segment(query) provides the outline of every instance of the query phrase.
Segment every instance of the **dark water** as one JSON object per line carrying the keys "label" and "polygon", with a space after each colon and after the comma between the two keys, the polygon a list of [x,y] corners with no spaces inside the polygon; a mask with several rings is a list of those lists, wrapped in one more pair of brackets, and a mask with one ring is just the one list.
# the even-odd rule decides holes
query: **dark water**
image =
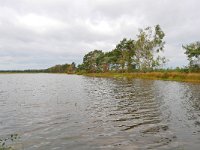
{"label": "dark water", "polygon": [[184,83],[165,81],[158,81],[134,79],[135,80],[95,78],[74,75],[44,74],[2,74],[0,77],[0,137],[5,137],[16,132],[20,137],[13,145],[15,149],[36,150],[94,150],[98,149],[113,150],[126,150],[155,149],[200,150],[200,84]]}

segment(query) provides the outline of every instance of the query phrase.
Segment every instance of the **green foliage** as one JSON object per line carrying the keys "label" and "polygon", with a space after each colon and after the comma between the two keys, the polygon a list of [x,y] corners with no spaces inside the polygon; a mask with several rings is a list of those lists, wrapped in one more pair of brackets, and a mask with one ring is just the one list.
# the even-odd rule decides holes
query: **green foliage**
{"label": "green foliage", "polygon": [[37,70],[31,69],[27,69],[29,70],[0,70],[0,73],[44,73],[47,71],[44,69]]}
{"label": "green foliage", "polygon": [[129,39],[129,40],[125,38],[116,45],[115,49],[109,52],[104,53],[100,50],[95,50],[88,53],[84,56],[83,60],[83,64],[79,65],[78,67],[78,71],[84,70],[89,73],[102,72],[114,71],[119,72],[130,72],[137,69],[137,70],[144,71],[150,71],[157,68],[161,67],[166,61],[165,57],[162,57],[158,54],[163,51],[164,46],[165,42],[164,43],[163,39],[165,35],[163,31],[161,29],[159,25],[156,25],[154,28],[148,27],[144,29],[140,29],[136,40]]}
{"label": "green foliage", "polygon": [[84,69],[88,72],[97,72],[101,71],[101,67],[103,62],[104,54],[101,50],[95,50],[93,51],[92,51],[86,54],[83,59],[83,63],[82,67],[84,67]]}
{"label": "green foliage", "polygon": [[51,73],[75,73],[76,69],[76,65],[74,62],[71,64],[57,65],[49,68],[45,70],[47,71],[44,72]]}
{"label": "green foliage", "polygon": [[163,57],[159,56],[159,52],[162,52],[164,47],[165,41],[164,43],[163,39],[165,35],[163,31],[161,29],[159,25],[156,25],[154,29],[153,29],[150,27],[145,28],[144,30],[142,29],[139,30],[139,35],[137,35],[136,45],[135,56],[135,63],[138,69],[142,71],[156,69],[154,68],[160,67],[163,63],[167,62],[166,61],[165,57]]}
{"label": "green foliage", "polygon": [[118,50],[118,57],[117,55],[118,61],[117,61],[120,65],[123,72],[125,68],[125,66],[127,71],[131,71],[133,69],[132,65],[133,61],[132,57],[134,56],[135,52],[135,41],[130,39],[128,41],[125,37],[118,45],[117,43],[116,50],[117,52]]}
{"label": "green foliage", "polygon": [[186,50],[185,54],[189,57],[187,58],[192,58],[193,57],[198,58],[200,55],[200,42],[195,42],[188,45],[182,47]]}
{"label": "green foliage", "polygon": [[183,46],[184,49],[186,50],[185,53],[187,56],[188,57],[190,70],[194,72],[199,72],[200,70],[200,42],[196,42],[192,43],[188,45]]}

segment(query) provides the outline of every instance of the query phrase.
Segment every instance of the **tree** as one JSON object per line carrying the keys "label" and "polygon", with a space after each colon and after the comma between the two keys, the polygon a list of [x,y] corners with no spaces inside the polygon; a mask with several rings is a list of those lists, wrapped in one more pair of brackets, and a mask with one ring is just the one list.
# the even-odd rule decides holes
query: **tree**
{"label": "tree", "polygon": [[70,73],[75,73],[76,67],[76,66],[75,62],[71,62],[73,63],[66,68],[66,72],[72,74]]}
{"label": "tree", "polygon": [[120,54],[119,52],[118,63],[120,64],[122,71],[124,71],[126,60],[126,52],[127,54],[125,46],[126,41],[125,37],[122,41],[121,40],[119,44],[117,44],[116,49],[119,50]]}
{"label": "tree", "polygon": [[89,72],[96,72],[101,70],[101,64],[104,53],[100,50],[95,50],[93,51],[92,51],[86,54],[83,59],[83,64],[85,68],[86,71]]}
{"label": "tree", "polygon": [[110,66],[112,62],[111,57],[112,59],[112,55],[111,52],[108,52],[104,53],[104,54],[101,60],[102,62],[101,61],[102,67],[102,71],[104,72],[108,72],[110,70]]}
{"label": "tree", "polygon": [[136,49],[136,45],[134,40],[129,39],[126,43],[125,45],[127,53],[126,52],[127,66],[127,70],[128,72],[132,71],[133,67],[134,69],[133,62],[133,57],[135,54]]}
{"label": "tree", "polygon": [[200,43],[198,40],[197,42],[191,43],[187,45],[183,46],[182,47],[186,50],[185,53],[187,56],[189,61],[189,65],[191,68],[195,68],[199,69],[200,67]]}
{"label": "tree", "polygon": [[119,49],[116,49],[112,50],[113,51],[107,53],[107,58],[108,56],[111,67],[112,70],[118,71],[120,66],[120,61],[119,60],[121,57],[121,51]]}
{"label": "tree", "polygon": [[74,73],[76,68],[75,63],[71,63],[73,64],[66,64],[60,65],[56,65],[47,69],[46,68],[46,72],[53,73]]}
{"label": "tree", "polygon": [[139,30],[139,35],[137,35],[136,46],[134,61],[136,65],[139,70],[150,70],[160,66],[163,63],[165,63],[165,58],[160,56],[159,57],[159,52],[162,52],[164,47],[165,41],[164,43],[163,39],[165,35],[163,31],[161,29],[159,25],[156,25],[154,29],[153,29],[150,27],[145,28],[144,30],[142,29]]}
{"label": "tree", "polygon": [[133,67],[132,66],[133,59],[131,58],[134,56],[135,52],[135,44],[134,40],[129,39],[128,41],[125,37],[118,45],[117,43],[116,50],[115,49],[116,53],[118,50],[118,62],[121,66],[122,71],[126,68],[127,71],[131,71]]}

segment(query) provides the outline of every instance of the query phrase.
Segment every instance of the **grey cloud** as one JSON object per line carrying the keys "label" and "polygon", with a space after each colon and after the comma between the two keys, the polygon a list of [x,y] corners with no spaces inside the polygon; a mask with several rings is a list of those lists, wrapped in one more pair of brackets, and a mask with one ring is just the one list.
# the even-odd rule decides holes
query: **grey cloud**
{"label": "grey cloud", "polygon": [[64,63],[69,63],[73,61],[81,63],[83,55],[93,49],[101,49],[105,51],[112,50],[119,41],[125,37],[133,39],[138,32],[138,28],[160,24],[166,34],[165,41],[166,39],[165,54],[169,60],[168,67],[185,66],[188,62],[183,49],[181,48],[182,44],[186,44],[200,39],[199,27],[200,25],[199,17],[200,11],[198,7],[200,3],[198,0],[182,0],[181,2],[177,0],[164,0],[160,1],[138,0],[76,0],[72,1],[68,0],[15,0],[11,1],[3,0],[0,3],[0,69],[17,69],[40,68],[48,67],[55,64]]}

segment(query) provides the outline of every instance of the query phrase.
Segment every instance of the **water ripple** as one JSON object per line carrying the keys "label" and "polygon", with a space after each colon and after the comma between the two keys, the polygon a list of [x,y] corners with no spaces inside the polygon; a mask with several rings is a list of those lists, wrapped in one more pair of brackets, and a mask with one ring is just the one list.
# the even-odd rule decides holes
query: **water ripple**
{"label": "water ripple", "polygon": [[147,149],[188,149],[199,150],[200,128],[200,93],[199,91],[200,85],[196,84],[165,81],[156,81],[133,79],[135,80],[119,79],[91,78],[87,77],[72,75],[44,74],[10,74],[6,75],[1,75],[0,82],[0,138],[13,133],[20,134],[21,139],[13,145],[15,149],[39,150],[54,149],[68,149],[85,150],[108,149],[112,150]]}

